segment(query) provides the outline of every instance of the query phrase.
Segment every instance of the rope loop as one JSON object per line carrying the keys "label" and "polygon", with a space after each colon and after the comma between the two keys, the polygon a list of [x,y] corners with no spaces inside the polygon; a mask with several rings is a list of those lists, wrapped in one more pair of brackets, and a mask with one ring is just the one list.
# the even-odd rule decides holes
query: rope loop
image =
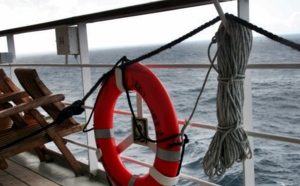
{"label": "rope loop", "polygon": [[211,44],[216,44],[217,42],[217,34],[216,34],[212,37],[211,42]]}
{"label": "rope loop", "polygon": [[223,126],[218,126],[216,127],[218,132],[223,133],[232,132],[237,130],[238,129],[244,127],[242,125],[232,124],[234,125],[225,126],[221,127]]}
{"label": "rope loop", "polygon": [[229,85],[230,84],[234,84],[232,83],[244,81],[245,77],[245,75],[241,74],[236,74],[238,75],[234,75],[228,78],[218,76],[217,81],[220,83]]}

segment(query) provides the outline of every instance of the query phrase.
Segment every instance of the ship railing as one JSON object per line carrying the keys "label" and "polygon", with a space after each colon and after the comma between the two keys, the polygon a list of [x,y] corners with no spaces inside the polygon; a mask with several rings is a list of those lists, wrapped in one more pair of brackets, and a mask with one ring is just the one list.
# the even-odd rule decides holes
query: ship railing
{"label": "ship railing", "polygon": [[[130,7],[126,7],[109,11],[106,11],[88,15],[75,17],[44,23],[0,31],[0,37],[7,37],[7,46],[8,52],[12,53],[14,57],[16,57],[15,45],[14,40],[14,35],[25,33],[54,29],[64,25],[78,25],[79,46],[80,50],[81,64],[18,64],[14,58],[13,63],[7,64],[0,64],[1,67],[10,67],[12,72],[15,67],[23,67],[30,66],[37,67],[41,66],[60,67],[78,67],[82,69],[83,89],[84,95],[91,87],[91,81],[89,68],[101,68],[112,67],[112,64],[90,64],[89,59],[89,49],[87,39],[87,30],[86,26],[88,23],[104,21],[142,15],[159,12],[203,5],[204,4],[211,4],[212,0],[188,0],[182,1],[164,0]],[[244,126],[250,137],[250,143],[253,149],[254,148],[253,137],[265,138],[268,139],[300,144],[300,139],[264,133],[253,132],[252,110],[251,74],[248,77],[249,70],[246,71],[245,88],[245,97],[250,98],[245,101],[244,110],[244,118],[245,122]],[[300,69],[300,64],[268,64],[260,63],[258,64],[249,64],[247,69]],[[243,172],[244,176],[244,186],[250,186],[255,185],[254,176],[254,160],[245,160]],[[197,64],[148,64],[148,68],[208,68],[209,64],[205,65]],[[244,19],[249,21],[249,0],[237,0],[238,15]],[[202,128],[211,130],[215,130],[216,126],[194,122],[192,122],[191,127]],[[91,145],[95,141],[92,133],[87,133],[88,149],[94,149],[95,145]],[[212,183],[205,183],[200,180],[191,177],[190,181],[198,180],[194,182],[204,185],[216,185]],[[86,103],[90,108],[93,104],[92,99],[88,99]],[[117,114],[124,114],[129,116],[131,114],[121,111],[116,111]],[[93,162],[97,160],[89,155],[87,160]],[[137,112],[141,112],[142,107],[138,104]],[[91,113],[91,109],[87,109],[86,116]],[[90,172],[94,169],[93,165],[90,166]],[[231,1],[229,0],[220,0],[220,2]],[[188,176],[181,175],[185,180]],[[132,160],[126,157],[126,161],[132,161]],[[178,123],[182,124],[183,120],[179,120]]]}
{"label": "ship railing", "polygon": [[[249,136],[254,137],[283,142],[291,143],[300,144],[300,138],[295,138],[281,135],[277,135],[268,133],[264,133],[260,132],[252,131],[245,130]],[[212,186],[218,184],[213,183],[197,178],[181,173],[179,178],[183,179],[199,184],[207,186]],[[216,130],[216,125],[208,124],[197,122],[191,122],[190,126],[196,128],[201,129]],[[268,64],[263,65],[257,65],[259,66],[263,66],[263,68],[267,68],[270,69],[270,67],[278,69],[285,69],[289,68],[288,66],[295,68],[300,69],[300,64],[296,65],[292,64],[288,64],[287,66],[281,64],[278,66],[275,64]],[[121,155],[121,159],[122,159],[129,162],[146,167],[150,167],[153,165],[125,156]],[[86,148],[91,149],[96,151],[97,149],[93,147],[89,146],[85,144],[79,143],[69,139],[66,139],[67,142]],[[131,117],[131,112],[120,110],[115,110],[115,114]],[[185,123],[184,120],[180,119],[179,118],[178,123],[179,125],[183,125]],[[94,107],[90,106],[85,106],[86,109],[91,109]],[[123,143],[127,143],[125,138],[125,140],[120,142],[118,146]],[[169,68],[173,65],[165,65],[164,64],[165,68]],[[145,116],[149,118],[152,116],[148,114],[145,114],[144,118]],[[65,103],[67,105],[71,103]],[[256,67],[255,67],[257,69],[261,69]],[[154,66],[158,67],[156,66],[158,65],[153,65]],[[253,65],[253,69],[255,65]]]}
{"label": "ship railing", "polygon": [[[75,67],[106,68],[110,68],[114,65],[108,64],[48,64],[25,64],[12,63],[8,64],[0,64],[1,67],[7,67],[11,68],[22,67],[37,67],[41,66],[50,67]],[[267,133],[258,132],[251,130],[245,130],[249,136],[254,137],[290,143],[300,144],[300,138],[295,138],[286,136],[278,135]],[[285,64],[269,64],[260,62],[259,64],[248,64],[247,69],[300,69],[300,64],[291,64],[293,63]],[[147,67],[152,68],[156,68],[163,69],[178,68],[178,69],[182,68],[197,69],[197,68],[202,69],[207,69],[209,66],[209,64],[146,64]],[[209,186],[216,185],[216,184],[187,175],[181,173],[180,176],[183,179],[199,184]],[[201,129],[216,130],[216,125],[202,123],[196,122],[191,122],[190,126]],[[147,163],[128,157],[122,155],[121,158],[126,161],[139,165],[147,167],[150,167],[151,165]],[[92,150],[96,150],[96,148],[92,146],[89,146],[86,144],[79,143],[69,139],[65,139],[70,143]],[[131,115],[131,113],[127,111],[115,110],[115,114],[128,116],[129,118]],[[143,112],[142,109],[143,109],[141,105],[137,105],[137,112]],[[184,120],[179,119],[177,124],[184,125]],[[93,107],[92,105],[88,105],[84,107],[91,110]],[[125,140],[118,144],[127,143],[125,138]],[[145,116],[150,118],[151,116],[145,114]],[[243,172],[248,168],[244,167]],[[65,103],[67,105],[71,103]],[[129,144],[125,144],[126,147]]]}

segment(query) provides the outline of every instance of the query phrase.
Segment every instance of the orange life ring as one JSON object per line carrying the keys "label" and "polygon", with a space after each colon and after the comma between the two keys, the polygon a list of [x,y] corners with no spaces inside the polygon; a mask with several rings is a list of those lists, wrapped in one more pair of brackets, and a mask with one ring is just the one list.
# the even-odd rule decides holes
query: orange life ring
{"label": "orange life ring", "polygon": [[[94,112],[94,128],[97,147],[102,151],[102,155],[98,161],[101,161],[109,178],[113,185],[136,185],[140,186],[149,185],[174,185],[174,182],[178,181],[177,173],[180,159],[180,147],[176,146],[170,146],[170,144],[174,143],[174,138],[157,144],[156,155],[153,166],[147,174],[142,176],[136,176],[131,174],[125,167],[121,159],[120,159],[113,135],[113,115],[116,102],[122,92],[117,88],[116,81],[116,75],[114,74],[108,78],[105,86],[99,96]],[[139,93],[146,103],[151,113],[154,125],[155,124],[156,140],[160,140],[180,133],[176,115],[174,108],[169,96],[164,87],[157,77],[147,68],[138,62],[127,67],[124,73],[127,90],[133,90]]]}

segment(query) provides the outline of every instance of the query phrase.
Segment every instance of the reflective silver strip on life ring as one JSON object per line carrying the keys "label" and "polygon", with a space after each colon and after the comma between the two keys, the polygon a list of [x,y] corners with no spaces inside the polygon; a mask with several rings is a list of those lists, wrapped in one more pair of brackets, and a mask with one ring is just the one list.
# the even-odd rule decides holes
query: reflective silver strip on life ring
{"label": "reflective silver strip on life ring", "polygon": [[156,153],[156,157],[162,160],[172,162],[176,162],[180,161],[180,151],[171,151],[165,150],[161,148],[157,147]]}
{"label": "reflective silver strip on life ring", "polygon": [[113,138],[114,136],[114,134],[113,129],[94,129],[95,137],[96,138]]}
{"label": "reflective silver strip on life ring", "polygon": [[134,184],[135,182],[138,177],[137,175],[133,175],[129,181],[128,186],[134,186]]}
{"label": "reflective silver strip on life ring", "polygon": [[166,176],[161,173],[156,169],[153,167],[151,167],[149,171],[149,173],[153,179],[154,179],[160,184],[166,186],[171,186],[176,185],[179,179],[179,175],[175,177],[170,177]]}
{"label": "reflective silver strip on life ring", "polygon": [[115,68],[115,79],[117,88],[122,92],[125,92],[125,89],[123,85],[123,80],[122,69],[118,68]]}

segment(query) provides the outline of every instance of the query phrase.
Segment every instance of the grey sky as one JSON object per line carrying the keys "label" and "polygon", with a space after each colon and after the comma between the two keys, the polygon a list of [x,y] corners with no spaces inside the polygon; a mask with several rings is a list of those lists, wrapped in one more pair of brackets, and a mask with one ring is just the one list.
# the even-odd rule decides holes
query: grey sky
{"label": "grey sky", "polygon": [[[89,44],[91,48],[131,45],[155,43],[164,43],[172,40],[193,29],[218,15],[213,5],[198,7],[150,15],[91,24],[88,24]],[[86,14],[133,4],[140,3],[140,0],[41,0],[0,0],[0,10],[1,14],[0,19],[0,30],[33,24]],[[300,0],[250,0],[250,22],[255,24],[277,34],[283,34],[300,33]],[[23,34],[15,36],[17,53],[51,51],[55,51],[55,39],[54,30],[43,32],[37,32],[29,34]],[[209,40],[214,34],[218,26],[218,25],[199,34],[192,39],[205,39]],[[224,12],[228,12],[233,14],[237,14],[236,7],[236,1],[221,3]],[[5,50],[6,46],[5,38],[0,38],[0,51]],[[32,47],[28,47],[29,42]]]}

